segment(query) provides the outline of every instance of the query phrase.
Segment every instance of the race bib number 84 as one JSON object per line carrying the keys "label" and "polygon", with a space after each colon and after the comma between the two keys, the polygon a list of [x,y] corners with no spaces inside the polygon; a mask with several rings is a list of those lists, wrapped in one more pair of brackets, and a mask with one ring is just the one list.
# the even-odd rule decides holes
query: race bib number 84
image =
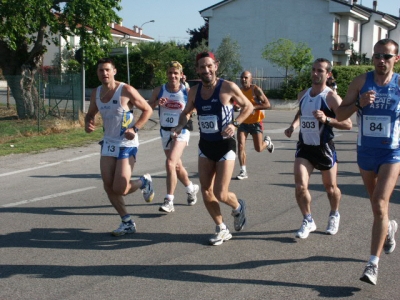
{"label": "race bib number 84", "polygon": [[390,116],[363,116],[363,134],[364,136],[375,137],[382,137],[389,138],[390,136]]}

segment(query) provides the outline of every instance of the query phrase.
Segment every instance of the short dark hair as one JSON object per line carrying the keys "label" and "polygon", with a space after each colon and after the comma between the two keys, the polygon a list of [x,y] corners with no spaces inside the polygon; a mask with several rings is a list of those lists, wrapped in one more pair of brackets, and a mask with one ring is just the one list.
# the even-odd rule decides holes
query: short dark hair
{"label": "short dark hair", "polygon": [[318,62],[320,63],[324,62],[328,64],[327,65],[326,69],[328,73],[331,72],[332,72],[332,66],[331,62],[327,59],[323,58],[317,58],[314,62],[314,63]]}
{"label": "short dark hair", "polygon": [[216,62],[218,62],[216,58],[215,59],[215,55],[211,52],[201,52],[196,55],[196,66],[198,65],[198,61],[202,58],[206,57],[210,57],[212,59]]}
{"label": "short dark hair", "polygon": [[114,67],[112,68],[115,68],[115,64],[113,60],[114,59],[112,59],[108,57],[104,58],[102,58],[98,60],[96,66],[98,67],[100,64],[109,63]]}
{"label": "short dark hair", "polygon": [[398,54],[399,49],[399,45],[394,40],[390,39],[382,39],[378,41],[375,45],[382,45],[384,46],[388,44],[393,44],[395,47],[395,54]]}

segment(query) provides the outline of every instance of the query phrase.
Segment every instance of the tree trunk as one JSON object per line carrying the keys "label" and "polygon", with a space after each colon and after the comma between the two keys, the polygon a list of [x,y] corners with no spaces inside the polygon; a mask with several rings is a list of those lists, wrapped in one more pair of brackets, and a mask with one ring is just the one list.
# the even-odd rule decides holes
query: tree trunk
{"label": "tree trunk", "polygon": [[21,69],[22,70],[21,75],[13,75],[5,76],[13,96],[15,100],[18,118],[21,119],[34,118],[38,117],[38,111],[39,95],[37,89],[35,85],[35,80],[34,76],[37,71],[32,71],[28,66],[22,66]]}

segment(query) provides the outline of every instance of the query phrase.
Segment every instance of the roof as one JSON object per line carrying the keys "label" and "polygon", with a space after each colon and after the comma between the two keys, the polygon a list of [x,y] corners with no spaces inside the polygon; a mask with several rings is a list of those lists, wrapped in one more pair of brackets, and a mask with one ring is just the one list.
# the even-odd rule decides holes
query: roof
{"label": "roof", "polygon": [[112,23],[114,24],[110,26],[111,32],[110,30],[111,34],[116,35],[122,35],[120,36],[128,35],[131,37],[135,37],[145,39],[155,40],[151,37],[144,34],[140,35],[140,32],[135,32],[134,30],[116,23]]}

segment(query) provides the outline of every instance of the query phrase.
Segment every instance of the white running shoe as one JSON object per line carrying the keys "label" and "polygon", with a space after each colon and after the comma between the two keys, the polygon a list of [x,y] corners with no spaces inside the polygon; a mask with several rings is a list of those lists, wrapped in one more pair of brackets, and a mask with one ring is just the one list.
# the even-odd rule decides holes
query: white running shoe
{"label": "white running shoe", "polygon": [[306,239],[309,235],[309,234],[317,229],[315,222],[308,222],[305,218],[299,230],[297,231],[296,236],[297,238]]}
{"label": "white running shoe", "polygon": [[247,172],[243,170],[241,170],[239,174],[239,175],[236,176],[236,179],[240,180],[247,179],[248,177]]}
{"label": "white running shoe", "polygon": [[267,150],[271,153],[275,152],[274,151],[274,144],[272,142],[270,137],[269,136],[265,136],[264,138],[264,142],[268,143],[267,144]]}
{"label": "white running shoe", "polygon": [[361,277],[360,276],[360,280],[373,285],[376,285],[377,281],[378,273],[378,268],[376,265],[369,263],[368,263]]}
{"label": "white running shoe", "polygon": [[329,217],[328,225],[327,226],[326,233],[330,235],[334,235],[338,232],[340,220],[340,215],[339,212],[337,216],[333,215]]}
{"label": "white running shoe", "polygon": [[155,193],[154,195],[154,190],[151,175],[149,174],[144,174],[144,175],[140,177],[144,179],[144,184],[145,184],[144,188],[141,189],[145,201],[147,202],[151,202],[153,200]]}
{"label": "white running shoe", "polygon": [[111,234],[115,236],[120,236],[131,233],[135,233],[136,231],[136,226],[134,222],[121,222],[121,223],[118,229],[114,230]]}
{"label": "white running shoe", "polygon": [[395,234],[397,232],[398,226],[397,222],[394,220],[390,220],[389,223],[388,233],[383,247],[385,253],[388,254],[392,253],[396,247]]}
{"label": "white running shoe", "polygon": [[160,206],[159,211],[164,212],[171,213],[169,212],[174,212],[174,206],[172,201],[171,201],[167,198],[165,198],[164,201],[164,203]]}
{"label": "white running shoe", "polygon": [[192,206],[192,205],[196,204],[197,200],[197,194],[199,191],[199,186],[196,184],[193,185],[194,189],[192,193],[187,193],[188,195],[187,199],[188,205]]}
{"label": "white running shoe", "polygon": [[222,230],[221,231],[217,225],[216,232],[214,235],[213,234],[209,240],[210,245],[212,245],[216,246],[220,245],[225,241],[229,240],[233,237],[232,236],[230,233],[228,228]]}

